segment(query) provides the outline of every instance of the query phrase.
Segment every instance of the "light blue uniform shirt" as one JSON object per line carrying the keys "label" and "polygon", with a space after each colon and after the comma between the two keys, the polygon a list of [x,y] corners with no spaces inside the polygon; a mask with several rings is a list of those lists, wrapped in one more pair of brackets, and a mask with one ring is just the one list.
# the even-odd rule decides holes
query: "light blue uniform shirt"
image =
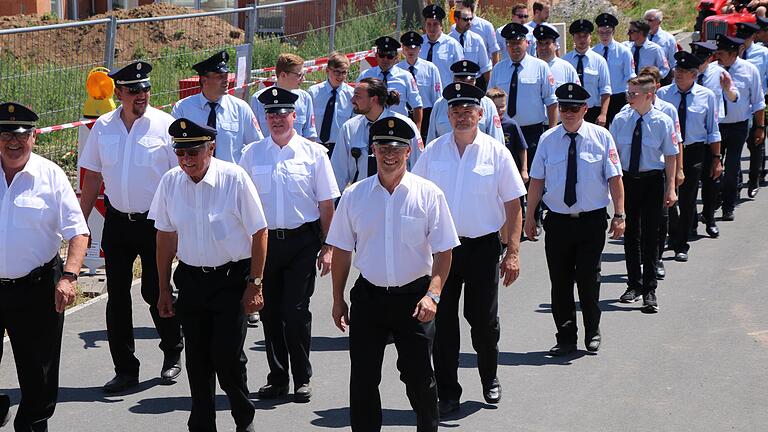
{"label": "light blue uniform shirt", "polygon": [[[433,46],[433,52],[432,61],[438,69],[442,83],[450,83],[452,80],[452,72],[450,68],[453,63],[464,59],[464,55],[462,47],[456,40],[444,33],[443,32]],[[420,50],[419,57],[426,60],[430,47],[430,42],[428,37],[425,33],[423,36],[423,43]]]}
{"label": "light blue uniform shirt", "polygon": [[577,202],[570,208],[564,202],[564,197],[570,140],[563,125],[559,125],[544,132],[539,142],[530,170],[530,178],[544,179],[545,189],[543,200],[549,209],[557,213],[570,214],[590,211],[607,207],[610,202],[610,197],[608,179],[622,175],[621,165],[613,139],[605,128],[584,121],[577,133],[576,141],[577,155],[577,179],[576,188]]}
{"label": "light blue uniform shirt", "polygon": [[[339,133],[331,158],[331,163],[338,187],[341,192],[354,178],[356,168],[359,169],[357,182],[367,177],[368,170],[369,140],[370,122],[365,115],[357,115],[344,123]],[[419,130],[410,118],[396,112],[390,108],[385,108],[378,119],[394,116],[406,121],[414,131],[415,135],[411,142],[411,154],[408,161],[409,168],[414,166],[424,147]],[[352,155],[350,150],[354,147],[360,148],[361,154],[357,161]]]}
{"label": "light blue uniform shirt", "polygon": [[[674,129],[676,133],[673,137],[673,143],[679,146],[679,141],[681,137],[680,130],[679,118],[677,110],[677,107],[659,97],[655,97],[653,104],[653,107],[658,110],[667,115],[673,121]],[[622,109],[631,109],[628,104]]]}
{"label": "light blue uniform shirt", "polygon": [[489,21],[481,17],[475,15],[469,30],[474,32],[481,36],[484,40],[489,58],[491,58],[493,53],[500,51],[505,45],[499,45],[493,24]]}
{"label": "light blue uniform shirt", "polygon": [[[504,26],[502,26],[496,29],[496,38],[498,43],[500,47],[500,53],[499,62],[509,58],[509,55],[506,44],[506,39],[501,35],[501,31]],[[529,31],[526,35],[526,39],[529,45],[527,53],[535,57],[536,57],[535,46],[536,41],[533,35],[533,30],[529,26]]]}
{"label": "light blue uniform shirt", "polygon": [[[544,122],[546,118],[544,113],[547,106],[556,103],[554,78],[546,62],[526,54],[521,61],[518,70],[518,83],[516,113],[513,119],[522,127]],[[498,87],[508,92],[514,68],[511,58],[498,63],[494,66],[488,88]]]}
{"label": "light blue uniform shirt", "polygon": [[[675,141],[675,127],[673,121],[670,117],[659,110],[653,108],[642,116],[642,147],[640,156],[639,167],[640,172],[665,169],[665,156],[671,156],[679,154],[679,149]],[[621,162],[625,170],[629,170],[630,164],[632,139],[637,120],[641,117],[638,112],[633,109],[619,111],[610,126],[610,132],[615,141]]]}
{"label": "light blue uniform shirt", "polygon": [[[505,141],[500,119],[497,112],[496,107],[492,100],[485,95],[481,100],[481,106],[483,110],[483,114],[478,125],[479,130],[497,140],[503,144]],[[431,113],[429,127],[427,137],[427,144],[437,138],[453,131],[452,127],[448,118],[448,114],[449,106],[447,100],[441,97],[435,104]]]}
{"label": "light blue uniform shirt", "polygon": [[[589,49],[587,49],[582,60],[584,82],[580,84],[591,95],[586,104],[590,108],[600,106],[601,95],[611,95],[610,76],[607,64],[604,58],[600,55]],[[563,58],[576,68],[579,59],[577,51],[573,50],[566,54]]]}
{"label": "light blue uniform shirt", "polygon": [[575,83],[581,85],[577,72],[574,66],[567,61],[556,56],[548,63],[551,72],[554,78],[555,84],[554,86],[556,90],[561,85],[568,83]]}
{"label": "light blue uniform shirt", "polygon": [[[396,90],[400,95],[400,104],[390,107],[394,111],[407,116],[409,111],[405,103],[410,104],[411,108],[423,108],[422,100],[415,80],[409,72],[394,65],[389,71],[386,82],[388,90]],[[376,66],[365,71],[360,74],[357,80],[359,83],[362,79],[371,77],[381,79],[383,82],[384,76],[380,67]]]}
{"label": "light blue uniform shirt", "polygon": [[[295,103],[295,108],[296,118],[294,124],[294,129],[300,136],[314,141],[318,141],[318,135],[315,127],[314,108],[313,102],[311,96],[304,89],[295,89],[290,91],[299,96]],[[270,136],[263,104],[258,101],[258,98],[261,93],[270,89],[268,86],[267,88],[257,91],[253,96],[251,100],[251,107],[255,113],[263,134],[265,138]]]}
{"label": "light blue uniform shirt", "polygon": [[726,110],[727,114],[720,122],[725,124],[741,122],[750,119],[754,112],[761,110],[765,108],[764,94],[758,69],[751,63],[738,57],[733,65],[726,69],[731,76],[734,86],[739,90],[739,96],[736,102],[726,101],[727,106]]}
{"label": "light blue uniform shirt", "polygon": [[[670,70],[669,64],[666,58],[663,48],[657,44],[648,40],[646,40],[644,44],[640,47],[639,56],[639,65],[637,69],[639,71],[648,66],[656,66],[659,70],[662,77],[666,77]],[[624,45],[629,48],[631,54],[633,59],[633,67],[634,65],[634,56],[635,46],[634,42],[629,41],[625,41]]]}
{"label": "light blue uniform shirt", "polygon": [[[720,79],[723,73],[728,73],[716,62],[711,62],[707,67],[703,73],[704,77],[702,81],[703,86],[713,91],[716,97],[717,108],[718,112],[718,118],[721,123],[725,117],[725,113],[723,100],[724,94],[720,83]],[[732,85],[731,90],[735,92],[738,98],[740,93],[735,85]]]}
{"label": "light blue uniform shirt", "polygon": [[677,43],[675,37],[670,33],[660,28],[655,35],[648,33],[648,40],[657,44],[662,47],[666,59],[671,69],[676,67],[676,62],[674,55],[677,51]]}
{"label": "light blue uniform shirt", "polygon": [[[330,134],[328,142],[335,143],[338,132],[342,125],[354,115],[351,99],[354,93],[354,89],[348,83],[342,83],[337,90],[334,115],[333,119],[331,123]],[[308,92],[312,98],[318,138],[322,128],[326,106],[332,94],[332,87],[328,80],[321,83],[310,86]]]}
{"label": "light blue uniform shirt", "polygon": [[755,65],[760,73],[761,81],[764,91],[768,86],[768,48],[753,43],[749,48],[745,50],[746,54],[746,60]]}
{"label": "light blue uniform shirt", "polygon": [[[422,101],[423,108],[432,108],[436,100],[440,98],[442,93],[442,83],[438,69],[434,64],[418,57],[413,66],[418,91]],[[410,65],[407,60],[403,60],[396,65],[410,74]]]}
{"label": "light blue uniform shirt", "polygon": [[[626,46],[615,41],[612,41],[608,46],[607,62],[610,78],[612,94],[618,94],[626,92],[627,88],[627,81],[636,76],[634,72],[632,52]],[[592,50],[603,57],[605,45],[599,42]]]}
{"label": "light blue uniform shirt", "polygon": [[[718,107],[716,101],[714,92],[704,87],[694,83],[686,97],[686,121],[684,145],[700,142],[709,143],[722,141],[718,126]],[[678,107],[681,100],[681,94],[676,84],[673,83],[658,90],[657,97],[669,102],[673,107]]]}
{"label": "light blue uniform shirt", "polygon": [[[464,35],[464,44],[462,47],[464,54],[464,59],[476,63],[481,68],[477,76],[479,76],[491,70],[492,64],[482,37],[471,31],[467,31]],[[461,36],[455,29],[448,35],[455,39],[458,42]]]}
{"label": "light blue uniform shirt", "polygon": [[[262,139],[263,135],[255,116],[249,105],[245,101],[227,94],[219,99],[216,109],[216,158],[230,162],[237,163],[241,156],[244,147],[248,144]],[[175,104],[171,113],[174,118],[186,118],[200,125],[206,125],[210,111],[209,101],[205,97],[201,93],[184,98]]]}

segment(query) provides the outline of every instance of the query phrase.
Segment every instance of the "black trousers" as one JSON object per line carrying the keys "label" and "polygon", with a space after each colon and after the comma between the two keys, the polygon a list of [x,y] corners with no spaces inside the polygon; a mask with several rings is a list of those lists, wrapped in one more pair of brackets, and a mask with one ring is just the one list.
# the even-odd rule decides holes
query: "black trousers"
{"label": "black trousers", "polygon": [[679,212],[676,204],[674,207],[668,208],[662,205],[658,234],[658,246],[657,261],[662,259],[666,244],[667,236],[669,235],[671,245],[673,245],[676,234],[677,225],[679,222]]}
{"label": "black trousers", "polygon": [[658,232],[661,220],[664,197],[664,190],[665,174],[660,170],[641,173],[640,178],[633,178],[626,171],[622,177],[625,194],[626,228],[624,235],[624,245],[626,265],[628,274],[628,287],[643,293],[655,290],[657,286],[657,281],[655,275],[655,264],[658,259]]}
{"label": "black trousers", "polygon": [[351,303],[349,337],[351,367],[350,378],[350,411],[352,432],[377,432],[381,430],[382,422],[381,400],[379,388],[384,351],[391,334],[398,354],[397,367],[400,373],[400,380],[406,385],[406,393],[417,419],[417,432],[432,432],[438,429],[437,389],[431,362],[432,345],[435,331],[434,321],[423,323],[412,317],[416,305],[423,297],[429,287],[429,277],[424,277],[411,283],[408,292],[388,295],[385,288],[376,287],[360,275],[349,295]]}
{"label": "black trousers", "polygon": [[741,156],[744,144],[747,138],[748,132],[748,125],[747,121],[735,123],[720,123],[719,127],[721,134],[721,153],[724,158],[724,168],[721,186],[722,205],[723,211],[733,211],[735,207],[738,194],[738,185],[741,174]]}
{"label": "black trousers", "polygon": [[250,273],[250,258],[232,264],[230,268],[206,273],[180,262],[174,273],[173,280],[179,291],[176,310],[181,322],[186,342],[186,368],[189,380],[192,404],[188,425],[190,432],[216,432],[215,386],[217,377],[220,386],[229,399],[231,411],[239,432],[249,426],[253,421],[255,409],[248,397],[249,393],[246,381],[246,358],[243,349],[246,333],[246,319],[242,304],[242,297],[246,287],[245,277]]}
{"label": "black trousers", "polygon": [[620,93],[612,94],[610,98],[608,110],[607,115],[606,128],[610,127],[610,124],[616,115],[627,102],[625,92]]}
{"label": "black trousers", "polygon": [[750,188],[758,186],[760,178],[762,177],[765,170],[765,140],[759,143],[756,143],[754,137],[756,127],[754,124],[750,130],[746,140],[747,147],[750,153],[749,168],[749,174],[748,179]]}
{"label": "black trousers", "polygon": [[261,313],[261,318],[264,328],[267,358],[270,370],[266,382],[275,385],[287,385],[289,381],[289,368],[292,372],[295,387],[309,383],[312,375],[312,369],[309,358],[310,352],[312,315],[309,309],[310,299],[314,291],[316,275],[316,259],[322,245],[316,232],[306,227],[294,235],[289,235],[282,239],[277,238],[273,231],[269,232],[268,249],[263,283],[265,305]]}
{"label": "black trousers", "polygon": [[[14,355],[21,396],[21,400],[14,422],[14,427],[17,432],[44,432],[48,430],[47,421],[53,416],[57,401],[59,382],[59,370],[64,314],[55,312],[55,286],[61,277],[63,269],[61,259],[57,256],[54,263],[36,277],[24,283],[16,285],[0,285],[0,294],[3,299],[0,303],[0,335],[7,331]],[[2,357],[2,346],[0,342],[0,360]]]}
{"label": "black trousers", "polygon": [[584,117],[584,120],[590,123],[597,124],[597,119],[600,114],[601,110],[601,106],[596,106],[594,107],[588,108],[588,109]]}
{"label": "black trousers", "polygon": [[687,253],[690,249],[689,240],[690,229],[693,225],[697,210],[696,200],[699,192],[699,182],[704,171],[705,159],[711,158],[711,151],[710,146],[704,143],[696,143],[684,147],[683,159],[685,180],[679,188],[678,193],[678,205],[680,214],[678,223],[678,227],[675,231],[674,248],[676,253],[681,252]]}
{"label": "black trousers", "polygon": [[499,258],[501,251],[501,243],[498,233],[495,232],[475,239],[461,238],[462,243],[453,249],[453,256],[450,272],[441,294],[441,299],[435,321],[436,329],[433,356],[439,400],[459,400],[462,392],[458,379],[460,340],[459,317],[459,302],[463,285],[465,285],[464,298],[464,317],[470,325],[472,344],[477,356],[478,370],[483,387],[489,386],[497,374],[498,352],[498,343],[500,336],[500,327],[498,313]]}
{"label": "black trousers", "polygon": [[546,233],[545,240],[545,250],[551,284],[551,292],[552,312],[557,331],[557,342],[563,344],[575,344],[577,340],[576,310],[575,306],[573,288],[575,282],[577,286],[586,338],[590,338],[600,333],[599,327],[601,314],[599,305],[600,285],[601,257],[605,242],[607,223],[605,208],[582,214],[578,219],[550,211],[545,218],[543,226]]}
{"label": "black trousers", "polygon": [[431,113],[433,108],[431,107],[424,107],[422,110],[422,120],[420,133],[423,141],[424,145],[428,144],[427,139]]}
{"label": "black trousers", "polygon": [[141,294],[148,306],[152,319],[160,337],[159,347],[163,351],[166,363],[174,363],[179,359],[183,346],[180,324],[177,318],[160,318],[157,308],[159,290],[156,257],[156,231],[153,220],[130,221],[108,210],[106,215],[102,238],[102,246],[105,256],[108,298],[106,309],[106,321],[109,346],[116,374],[138,376],[140,363],[135,354],[132,313],[131,285],[133,278],[133,263],[138,255],[141,259],[142,270],[141,285]]}
{"label": "black trousers", "polygon": [[[701,184],[702,216],[707,223],[714,223],[715,219],[714,215],[715,211],[716,203],[719,198],[723,175],[721,175],[716,179],[712,179],[711,172],[714,159],[710,149],[708,154],[704,158],[702,168]],[[696,226],[698,222],[695,218],[692,223],[692,227]]]}
{"label": "black trousers", "polygon": [[[527,151],[527,164],[529,171],[531,167],[533,159],[535,155],[539,139],[546,129],[546,126],[542,124],[532,124],[534,125],[521,126],[520,128],[528,146]],[[535,217],[537,224],[542,220],[543,207],[543,203],[536,208]]]}

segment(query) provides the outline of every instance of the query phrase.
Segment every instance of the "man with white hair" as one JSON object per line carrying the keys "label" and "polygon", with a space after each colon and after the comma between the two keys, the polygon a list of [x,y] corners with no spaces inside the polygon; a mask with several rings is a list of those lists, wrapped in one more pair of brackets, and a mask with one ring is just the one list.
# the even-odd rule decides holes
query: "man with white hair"
{"label": "man with white hair", "polygon": [[675,37],[670,33],[661,28],[661,23],[663,20],[663,12],[658,9],[649,9],[644,13],[644,18],[650,26],[650,31],[648,34],[648,40],[656,43],[662,47],[666,58],[670,68],[670,72],[662,81],[663,86],[671,83],[672,79],[672,75],[671,71],[675,68],[676,62],[674,55],[677,51],[677,43]]}

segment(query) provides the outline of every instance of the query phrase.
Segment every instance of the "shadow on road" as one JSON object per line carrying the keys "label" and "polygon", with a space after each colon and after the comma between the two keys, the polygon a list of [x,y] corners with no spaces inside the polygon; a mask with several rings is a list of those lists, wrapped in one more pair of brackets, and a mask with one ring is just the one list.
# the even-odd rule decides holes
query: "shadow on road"
{"label": "shadow on road", "polygon": [[[347,336],[333,337],[318,336],[312,337],[311,348],[312,352],[325,352],[348,351],[349,347],[348,338]],[[265,347],[265,340],[258,340],[249,349],[252,351],[257,351],[264,352],[266,348]]]}
{"label": "shadow on road", "polygon": [[[60,387],[58,395],[58,403],[81,402],[118,403],[124,401],[123,396],[140,393],[159,385],[167,385],[159,378],[154,378],[146,381],[140,382],[138,386],[127,391],[113,394],[105,394],[102,390],[102,386],[82,387]],[[12,389],[0,389],[0,394],[8,394],[14,404],[18,403],[21,397],[19,388]]]}
{"label": "shadow on road", "polygon": [[[311,421],[312,425],[320,427],[333,428],[343,428],[350,427],[349,407],[344,407],[318,411],[314,412],[320,417]],[[449,422],[460,420],[470,416],[482,409],[496,409],[496,406],[476,401],[466,401],[460,405],[460,410],[440,422],[440,427],[451,428],[457,428],[461,425]],[[409,410],[382,409],[382,420],[383,426],[416,426],[414,411]]]}
{"label": "shadow on road", "polygon": [[[498,364],[502,366],[535,366],[558,365],[570,365],[572,361],[585,356],[588,353],[584,351],[577,351],[570,355],[561,357],[553,357],[548,355],[548,351],[534,351],[530,352],[499,352]],[[459,368],[477,368],[477,357],[475,353],[459,353]],[[492,405],[482,406],[489,409]]]}
{"label": "shadow on road", "polygon": [[[601,311],[604,312],[622,311],[622,312],[635,310],[636,308],[629,306],[632,304],[627,304],[619,303],[617,299],[607,299],[599,301],[599,306]],[[551,313],[551,304],[543,303],[539,305],[539,309],[536,309],[535,312],[542,313]],[[576,306],[577,310],[580,310],[579,302],[576,302]]]}
{"label": "shadow on road", "polygon": [[[100,330],[88,331],[79,333],[80,340],[83,340],[85,349],[98,347],[97,342],[107,342],[107,332],[105,328],[104,330]],[[157,331],[151,327],[136,327],[134,330],[134,338],[143,340],[158,339],[159,337]]]}

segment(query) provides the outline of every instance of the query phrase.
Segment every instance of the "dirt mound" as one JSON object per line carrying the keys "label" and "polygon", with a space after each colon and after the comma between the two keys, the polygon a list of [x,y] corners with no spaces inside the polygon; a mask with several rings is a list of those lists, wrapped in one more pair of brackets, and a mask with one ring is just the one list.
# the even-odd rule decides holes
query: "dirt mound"
{"label": "dirt mound", "polygon": [[[244,43],[244,32],[218,16],[203,17],[155,22],[118,25],[116,43],[116,61],[123,61],[139,58],[151,58],[160,55],[164,49],[185,47],[194,50],[218,46]],[[8,54],[26,63],[42,64],[47,63],[62,65],[76,63],[80,64],[91,63],[99,64],[103,61],[106,39],[105,24],[78,27],[8,35],[0,35],[0,53]],[[131,9],[114,11],[90,18],[97,19],[114,16],[118,19],[127,19],[190,14],[198,11],[168,4],[152,4]],[[69,22],[47,16],[29,15],[0,17],[0,29],[40,26]]]}

